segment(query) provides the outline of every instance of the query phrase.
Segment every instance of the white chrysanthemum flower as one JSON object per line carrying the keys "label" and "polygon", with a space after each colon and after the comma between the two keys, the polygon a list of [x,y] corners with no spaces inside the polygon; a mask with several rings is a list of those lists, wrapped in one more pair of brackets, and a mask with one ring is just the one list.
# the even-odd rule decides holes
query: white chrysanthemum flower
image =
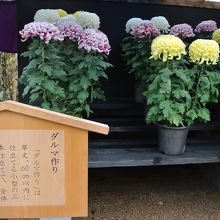
{"label": "white chrysanthemum flower", "polygon": [[143,21],[141,22],[146,24],[153,23],[149,20],[142,20]]}
{"label": "white chrysanthemum flower", "polygon": [[164,33],[168,33],[170,29],[170,25],[166,18],[162,16],[156,16],[152,18],[151,17],[151,21],[160,31],[160,32]]}
{"label": "white chrysanthemum flower", "polygon": [[66,15],[68,16],[61,17],[57,23],[58,25],[64,21],[67,22],[76,22],[77,24],[75,16],[71,15]]}
{"label": "white chrysanthemum flower", "polygon": [[84,11],[78,11],[73,14],[75,16],[76,20],[76,22],[80,24],[83,28],[93,28],[98,29],[100,26],[100,19],[98,15],[97,14]]}
{"label": "white chrysanthemum flower", "polygon": [[49,9],[42,9],[38,10],[35,14],[34,19],[35,22],[47,22],[52,24],[56,24],[57,22],[60,18],[60,16],[57,10]]}
{"label": "white chrysanthemum flower", "polygon": [[133,27],[134,27],[138,25],[144,21],[140,18],[134,18],[136,17],[129,19],[126,24],[126,29],[124,30],[128,33],[130,33],[130,32],[132,28]]}

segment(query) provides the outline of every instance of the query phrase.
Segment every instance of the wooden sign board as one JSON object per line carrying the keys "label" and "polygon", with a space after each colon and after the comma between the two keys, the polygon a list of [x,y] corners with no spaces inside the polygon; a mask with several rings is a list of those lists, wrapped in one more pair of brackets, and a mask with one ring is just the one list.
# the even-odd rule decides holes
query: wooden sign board
{"label": "wooden sign board", "polygon": [[0,103],[0,218],[29,218],[52,217],[65,217],[67,216],[76,217],[88,216],[88,131],[92,131],[100,133],[107,134],[109,129],[108,126],[101,124],[69,116],[14,102],[10,101]]}

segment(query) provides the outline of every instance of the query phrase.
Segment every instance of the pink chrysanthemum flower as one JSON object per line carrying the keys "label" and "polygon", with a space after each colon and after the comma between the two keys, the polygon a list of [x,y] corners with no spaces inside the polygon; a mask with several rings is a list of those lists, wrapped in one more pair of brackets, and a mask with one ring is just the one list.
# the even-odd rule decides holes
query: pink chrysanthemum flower
{"label": "pink chrysanthemum flower", "polygon": [[142,23],[138,25],[131,28],[131,35],[135,36],[141,39],[146,38],[152,38],[156,37],[160,35],[160,32],[156,26],[151,23]]}
{"label": "pink chrysanthemum flower", "polygon": [[104,53],[107,55],[109,55],[110,50],[110,46],[109,41],[106,35],[102,32],[96,29],[92,29],[88,28],[90,29],[85,29],[80,37],[79,41],[78,42],[78,48],[87,50],[89,52],[92,50],[97,52],[100,53]]}
{"label": "pink chrysanthemum flower", "polygon": [[61,33],[64,37],[65,38],[69,39],[70,40],[78,40],[81,35],[82,35],[83,29],[80,25],[73,21],[69,21],[71,20],[67,21],[63,21],[58,24],[58,27]]}
{"label": "pink chrysanthemum flower", "polygon": [[195,31],[196,33],[201,34],[199,33],[210,32],[214,32],[217,28],[217,23],[215,21],[211,20],[206,20],[208,21],[203,21],[196,26]]}
{"label": "pink chrysanthemum flower", "polygon": [[47,22],[32,22],[30,23],[25,25],[23,29],[19,32],[21,36],[22,40],[22,42],[26,41],[30,38],[38,37],[43,41],[46,43],[48,43],[51,41],[49,40],[63,41],[64,39],[64,38],[60,32],[60,30],[55,26],[54,25]]}
{"label": "pink chrysanthemum flower", "polygon": [[189,38],[191,38],[195,36],[194,31],[193,33],[193,29],[189,24],[183,23],[185,24],[179,24],[175,25],[171,28],[170,33],[172,35],[174,35],[182,39]]}

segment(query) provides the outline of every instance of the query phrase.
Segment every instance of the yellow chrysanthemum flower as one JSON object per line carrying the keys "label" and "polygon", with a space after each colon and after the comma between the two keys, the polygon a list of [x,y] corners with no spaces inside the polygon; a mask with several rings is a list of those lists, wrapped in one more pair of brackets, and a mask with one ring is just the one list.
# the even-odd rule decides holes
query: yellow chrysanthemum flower
{"label": "yellow chrysanthemum flower", "polygon": [[151,47],[151,55],[150,59],[156,59],[154,60],[161,59],[162,59],[163,62],[166,62],[168,59],[171,60],[177,57],[177,59],[180,59],[182,54],[185,55],[186,55],[185,47],[186,47],[182,40],[179,38],[173,35],[160,35],[153,40]]}
{"label": "yellow chrysanthemum flower", "polygon": [[80,15],[82,11],[76,11],[76,12],[72,14],[76,17],[80,16]]}
{"label": "yellow chrysanthemum flower", "polygon": [[200,65],[204,63],[208,64],[206,65],[212,64],[216,64],[218,60],[219,56],[219,46],[217,42],[213,40],[203,39],[197,39],[190,44],[189,49],[189,54],[191,61],[195,63]]}
{"label": "yellow chrysanthemum flower", "polygon": [[220,43],[220,28],[218,29],[213,33],[212,38],[214,40],[218,43]]}
{"label": "yellow chrysanthemum flower", "polygon": [[64,17],[68,15],[68,14],[65,10],[61,9],[57,9],[58,14],[59,12],[60,17]]}

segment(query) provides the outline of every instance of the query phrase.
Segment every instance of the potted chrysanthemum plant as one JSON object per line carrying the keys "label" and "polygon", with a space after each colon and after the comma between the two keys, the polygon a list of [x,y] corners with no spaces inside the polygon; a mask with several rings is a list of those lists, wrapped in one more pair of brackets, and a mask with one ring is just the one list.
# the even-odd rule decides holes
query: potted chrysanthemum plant
{"label": "potted chrysanthemum plant", "polygon": [[78,11],[73,14],[75,20],[63,20],[58,23],[58,27],[65,38],[61,49],[63,58],[65,57],[68,76],[68,82],[66,86],[66,102],[62,104],[65,108],[67,113],[79,116],[89,117],[90,113],[92,113],[91,104],[94,100],[105,100],[104,92],[101,88],[101,79],[107,79],[106,70],[113,65],[107,62],[110,50],[110,46],[108,38],[104,33],[99,30],[100,20],[96,14],[84,11]]}
{"label": "potted chrysanthemum plant", "polygon": [[22,73],[20,77],[20,81],[24,86],[23,96],[29,95],[29,102],[34,103],[35,101],[39,101],[42,108],[50,109],[52,110],[61,111],[58,106],[59,106],[59,102],[65,98],[65,94],[64,89],[62,86],[63,82],[66,81],[66,74],[64,71],[65,62],[58,57],[59,52],[56,46],[56,41],[62,42],[64,39],[59,29],[54,25],[50,23],[46,22],[32,22],[25,25],[24,27],[20,32],[23,41],[29,41],[28,50],[22,54],[22,56],[28,58],[29,62],[28,65],[24,68]]}
{"label": "potted chrysanthemum plant", "polygon": [[20,78],[25,87],[23,95],[30,94],[29,102],[32,103],[40,99],[41,107],[80,117],[89,117],[91,111],[91,103],[95,100],[105,100],[104,91],[101,88],[101,80],[107,78],[106,69],[112,66],[107,61],[107,56],[110,51],[110,45],[107,36],[98,29],[100,25],[100,19],[96,14],[88,12],[80,11],[73,14],[69,14],[61,9],[56,10],[48,9],[42,9],[37,11],[34,17],[34,21],[26,25],[20,33],[24,41],[29,40],[30,42],[27,52],[23,53],[23,56],[28,57],[30,62],[25,68]]}
{"label": "potted chrysanthemum plant", "polygon": [[182,56],[186,56],[186,47],[181,39],[172,35],[161,35],[153,40],[151,47],[151,59],[159,60],[159,63],[153,74],[150,77],[150,83],[145,93],[144,94],[150,107],[147,117],[150,120],[157,122],[159,126],[159,151],[169,155],[178,155],[184,153],[185,149],[189,126],[193,124],[197,120],[205,122],[210,121],[210,113],[206,105],[211,102],[217,102],[218,92],[218,88],[217,86],[220,82],[220,75],[216,72],[210,72],[207,66],[210,64],[216,64],[219,56],[219,46],[214,40],[195,40],[189,47],[189,53],[190,61],[195,64],[192,68],[188,68],[181,63]]}
{"label": "potted chrysanthemum plant", "polygon": [[168,32],[169,24],[165,17],[159,16],[160,17],[155,17],[150,20],[143,20],[140,18],[132,18],[127,21],[125,31],[129,34],[122,40],[122,48],[123,56],[125,60],[130,73],[133,73],[136,79],[135,90],[135,99],[137,103],[143,102],[143,97],[142,93],[145,89],[146,83],[150,74],[151,70],[150,66],[150,62],[148,58],[150,55],[150,46],[152,41],[155,37],[159,36],[161,32]]}

